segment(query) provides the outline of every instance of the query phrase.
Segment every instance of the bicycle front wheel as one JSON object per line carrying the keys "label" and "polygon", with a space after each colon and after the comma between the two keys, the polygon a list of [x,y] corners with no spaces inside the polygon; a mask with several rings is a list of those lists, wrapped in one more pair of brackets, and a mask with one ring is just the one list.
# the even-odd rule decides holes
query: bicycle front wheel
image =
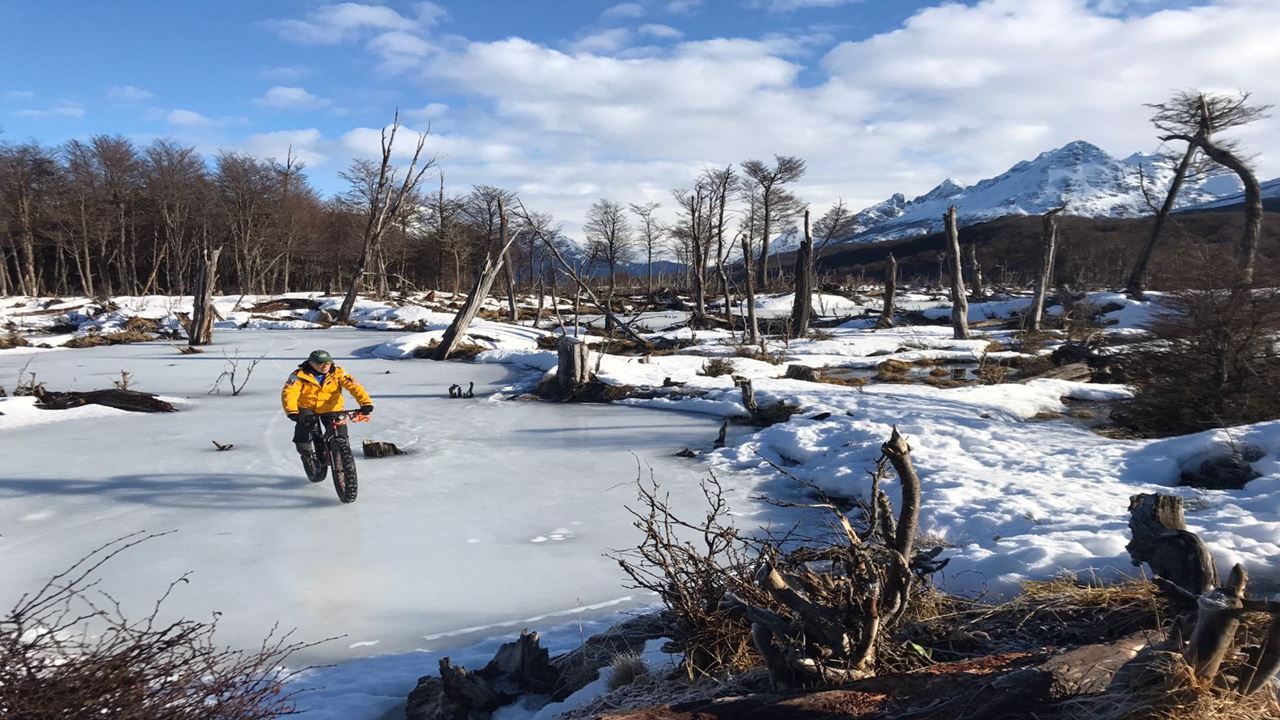
{"label": "bicycle front wheel", "polygon": [[358,488],[355,462],[348,441],[341,437],[335,437],[330,443],[334,486],[339,500],[343,503],[350,503],[356,501]]}

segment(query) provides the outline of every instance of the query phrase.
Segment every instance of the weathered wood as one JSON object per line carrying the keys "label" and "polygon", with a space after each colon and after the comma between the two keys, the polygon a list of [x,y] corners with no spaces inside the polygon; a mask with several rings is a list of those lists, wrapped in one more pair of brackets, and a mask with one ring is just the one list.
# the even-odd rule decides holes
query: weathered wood
{"label": "weathered wood", "polygon": [[970,289],[972,302],[981,302],[985,297],[984,283],[981,268],[977,257],[976,248],[976,243],[970,243],[966,248],[966,263],[969,269],[969,274],[972,284]]}
{"label": "weathered wood", "polygon": [[523,631],[518,639],[502,645],[493,658],[482,670],[475,672],[453,665],[447,656],[439,661],[439,677],[422,677],[409,697],[405,715],[408,720],[487,720],[495,710],[516,700],[522,695],[550,695],[561,682],[560,672],[551,665],[547,651],[541,647],[537,633]]}
{"label": "weathered wood", "polygon": [[398,448],[395,444],[388,442],[365,440],[362,445],[364,458],[374,459],[406,454],[406,452]]}
{"label": "weathered wood", "polygon": [[812,309],[813,271],[813,238],[810,219],[810,212],[806,208],[803,222],[804,238],[796,252],[793,270],[793,282],[794,296],[791,317],[791,336],[797,338],[807,335]]}
{"label": "weathered wood", "polygon": [[884,294],[881,316],[877,323],[877,328],[889,328],[894,326],[893,318],[895,303],[896,289],[897,261],[893,254],[889,253],[886,263],[886,274]]}
{"label": "weathered wood", "polygon": [[[1134,565],[1148,564],[1156,575],[1167,580],[1194,597],[1211,591],[1217,583],[1217,573],[1212,557],[1201,539],[1186,529],[1181,498],[1167,495],[1146,493],[1131,496],[1129,526],[1132,537],[1126,548]],[[1188,604],[1184,598],[1173,596],[1172,600],[1182,606]]]}
{"label": "weathered wood", "polygon": [[551,697],[553,701],[562,700],[598,678],[600,669],[608,666],[619,655],[642,652],[647,641],[672,636],[674,619],[668,612],[645,614],[629,619],[611,627],[604,632],[590,637],[581,645],[569,652],[550,659],[551,666],[559,673],[559,678]]}
{"label": "weathered wood", "polygon": [[959,242],[957,214],[956,207],[952,204],[944,216],[944,222],[948,244],[948,256],[951,262],[951,300],[952,304],[951,315],[954,339],[969,339],[968,316],[968,303],[964,287],[961,253]]}
{"label": "weathered wood", "polygon": [[1041,330],[1043,312],[1046,298],[1054,270],[1060,213],[1065,209],[1060,207],[1049,211],[1042,216],[1042,230],[1043,256],[1040,274],[1036,286],[1033,300],[1028,319],[1028,329],[1037,332]]}
{"label": "weathered wood", "polygon": [[1123,666],[1133,660],[1145,649],[1164,640],[1165,634],[1159,631],[1141,631],[1112,642],[1085,645],[1054,656],[1037,666],[1013,671],[999,677],[992,684],[992,688],[999,691],[1001,695],[1012,694],[1030,700],[1061,699],[1078,695],[1098,693],[1106,690]]}
{"label": "weathered wood", "polygon": [[193,309],[192,318],[188,332],[188,345],[192,347],[211,344],[212,340],[212,329],[214,320],[213,295],[217,280],[217,265],[221,251],[220,247],[210,251],[206,249],[203,256],[203,263],[199,266],[193,292]]}
{"label": "weathered wood", "polygon": [[1184,655],[1198,679],[1209,682],[1216,677],[1219,669],[1230,648],[1239,625],[1243,598],[1247,583],[1247,574],[1242,565],[1237,564],[1233,568],[1226,586],[1214,589],[1200,596],[1197,603],[1197,621]]}
{"label": "weathered wood", "polygon": [[811,382],[818,382],[818,375],[815,369],[810,366],[798,364],[792,364],[787,367],[785,378]]}
{"label": "weathered wood", "polygon": [[587,382],[590,378],[589,349],[587,344],[582,339],[566,335],[560,337],[557,348],[558,356],[557,383],[562,392],[572,392]]}
{"label": "weathered wood", "polygon": [[760,334],[759,325],[756,313],[755,302],[754,281],[751,263],[752,257],[749,237],[744,236],[741,241],[743,254],[745,302],[747,317],[745,331],[747,335],[747,342],[754,344],[759,340]]}
{"label": "weathered wood", "polygon": [[751,379],[740,376],[733,377],[735,383],[741,390],[743,406],[750,413],[754,415],[759,411],[759,407],[755,398],[753,384]]}
{"label": "weathered wood", "polygon": [[901,484],[902,504],[899,513],[896,531],[891,540],[885,538],[897,555],[897,566],[889,573],[886,588],[884,613],[895,617],[904,611],[908,602],[912,578],[909,567],[912,556],[914,539],[918,529],[921,498],[921,483],[910,456],[910,447],[894,425],[889,441],[882,445],[882,451],[893,466]]}
{"label": "weathered wood", "polygon": [[42,409],[59,410],[95,404],[127,411],[148,413],[163,412],[175,412],[176,408],[171,404],[151,394],[135,391],[116,389],[108,389],[83,392],[71,391],[66,392],[46,391],[42,385],[36,385],[32,394],[37,398],[36,406]]}
{"label": "weathered wood", "polygon": [[[432,356],[434,360],[447,360],[462,342],[467,329],[491,291],[492,286],[504,264],[504,259],[515,237],[501,237],[502,245],[496,260],[490,255],[486,254],[485,262],[475,279],[464,303],[457,313],[436,347]],[[499,230],[506,228],[506,213],[502,198],[498,197],[498,210],[503,219]]]}

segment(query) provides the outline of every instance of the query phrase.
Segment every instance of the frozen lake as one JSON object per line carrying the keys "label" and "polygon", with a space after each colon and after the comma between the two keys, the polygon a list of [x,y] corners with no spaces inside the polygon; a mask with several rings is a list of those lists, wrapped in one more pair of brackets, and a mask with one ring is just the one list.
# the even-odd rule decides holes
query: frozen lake
{"label": "frozen lake", "polygon": [[[499,401],[482,397],[529,376],[499,365],[360,359],[353,352],[395,335],[353,330],[322,331],[219,331],[204,355],[185,356],[166,343],[28,353],[0,352],[0,385],[11,391],[24,362],[50,390],[107,388],[123,369],[133,374],[133,388],[184,400],[181,413],[147,416],[91,407],[60,412],[34,410],[26,399],[0,400],[0,600],[6,606],[94,547],[133,531],[177,531],[143,544],[103,568],[104,587],[139,615],[182,573],[194,572],[167,605],[172,614],[199,618],[220,610],[222,642],[250,647],[276,622],[307,640],[346,635],[311,651],[303,660],[316,661],[459,646],[526,626],[551,625],[654,601],[624,588],[621,570],[602,553],[634,544],[637,536],[627,513],[639,464],[649,466],[679,506],[699,507],[702,462],[671,457],[684,446],[708,447],[719,425],[715,418],[634,408]],[[279,408],[279,390],[288,373],[317,346],[328,349],[374,395],[374,421],[351,429],[360,475],[360,497],[353,505],[339,505],[330,483],[307,483],[291,441],[292,426]],[[230,352],[264,357],[242,396],[207,395]],[[365,461],[357,449],[365,437],[394,442],[410,455]],[[447,387],[476,382],[475,400],[450,400]],[[236,446],[229,452],[215,452],[213,441]]]}

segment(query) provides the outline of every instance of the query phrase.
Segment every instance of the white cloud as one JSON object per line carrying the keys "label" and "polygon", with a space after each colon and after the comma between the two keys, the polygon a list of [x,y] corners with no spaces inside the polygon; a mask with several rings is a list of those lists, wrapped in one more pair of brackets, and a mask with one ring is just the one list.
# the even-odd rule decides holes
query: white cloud
{"label": "white cloud", "polygon": [[669,0],[665,6],[667,11],[676,14],[688,14],[699,8],[702,4],[702,0]]}
{"label": "white cloud", "polygon": [[790,12],[803,9],[824,8],[831,8],[864,2],[864,0],[756,0],[755,4],[764,6],[772,12]]}
{"label": "white cloud", "polygon": [[682,37],[684,33],[677,29],[668,25],[660,24],[644,24],[637,29],[642,34],[661,39],[678,39]]}
{"label": "white cloud", "polygon": [[301,87],[281,86],[276,86],[269,89],[265,94],[254,101],[258,105],[269,108],[290,110],[295,109],[314,109],[327,107],[331,105],[331,101],[314,95]]}
{"label": "white cloud", "polygon": [[185,127],[205,127],[217,124],[214,120],[194,111],[182,109],[174,109],[167,114],[166,119],[170,124]]}
{"label": "white cloud", "polygon": [[578,39],[570,46],[573,53],[607,55],[625,48],[631,36],[631,32],[624,28],[613,28],[595,32]]}
{"label": "white cloud", "polygon": [[646,8],[641,4],[634,2],[628,2],[615,5],[605,9],[601,14],[601,17],[607,19],[618,19],[637,18],[644,17],[647,13]]}
{"label": "white cloud", "polygon": [[62,101],[49,108],[39,108],[19,110],[14,114],[20,117],[31,118],[82,118],[85,114],[84,107],[75,102]]}
{"label": "white cloud", "polygon": [[130,85],[123,86],[114,86],[109,89],[107,94],[108,98],[114,101],[132,103],[137,102],[141,102],[155,98],[154,94],[146,90]]}
{"label": "white cloud", "polygon": [[[425,16],[420,15],[419,20],[409,19],[390,7],[352,2],[344,2],[319,7],[309,13],[306,19],[292,19],[272,21],[267,24],[284,39],[305,44],[334,44],[352,39],[367,31],[412,31],[418,28],[424,17],[428,19],[439,16],[427,8]],[[431,3],[421,3],[420,13],[428,6],[435,6]]]}
{"label": "white cloud", "polygon": [[33,91],[25,90],[21,91],[13,90],[3,92],[2,97],[7,101],[25,101],[32,100],[36,97],[36,93]]}
{"label": "white cloud", "polygon": [[416,12],[419,24],[425,27],[430,27],[438,24],[449,17],[448,11],[443,7],[433,2],[425,1],[420,2],[415,5]]}
{"label": "white cloud", "polygon": [[420,108],[404,110],[401,114],[407,118],[432,121],[441,117],[448,112],[449,106],[443,103],[433,102],[426,105]]}
{"label": "white cloud", "polygon": [[241,151],[260,158],[272,158],[283,160],[291,150],[294,157],[311,166],[322,164],[328,160],[323,134],[316,128],[277,131],[252,135],[242,143]]}

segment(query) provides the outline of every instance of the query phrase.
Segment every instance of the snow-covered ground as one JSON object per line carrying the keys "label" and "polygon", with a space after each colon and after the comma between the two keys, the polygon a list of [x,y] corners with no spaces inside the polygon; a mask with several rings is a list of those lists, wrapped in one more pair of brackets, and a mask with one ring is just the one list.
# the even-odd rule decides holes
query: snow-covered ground
{"label": "snow-covered ground", "polygon": [[[485,348],[473,365],[412,360],[415,350],[438,338],[451,316],[443,308],[361,302],[356,320],[369,330],[232,330],[313,322],[315,310],[279,311],[255,319],[228,299],[212,351],[187,357],[166,343],[76,350],[0,350],[0,385],[10,386],[23,362],[54,389],[103,387],[124,368],[139,388],[179,399],[184,411],[171,416],[138,416],[91,408],[53,413],[35,409],[23,398],[0,401],[0,601],[21,591],[97,543],[135,529],[180,531],[139,548],[112,579],[133,602],[154,599],[160,586],[190,568],[198,572],[175,608],[187,613],[218,608],[233,640],[257,637],[276,618],[310,638],[346,633],[348,637],[318,649],[314,659],[369,656],[308,675],[310,718],[373,718],[396,703],[445,651],[469,662],[486,659],[500,636],[523,628],[552,629],[550,644],[559,648],[621,608],[653,601],[624,590],[617,570],[600,553],[635,542],[625,511],[639,455],[685,506],[698,505],[697,478],[711,468],[727,486],[743,527],[795,521],[795,513],[753,503],[749,495],[795,496],[797,489],[774,465],[843,497],[867,494],[867,472],[895,424],[908,437],[923,484],[922,533],[952,560],[938,581],[952,591],[1008,593],[1022,581],[1070,571],[1113,577],[1133,572],[1125,553],[1128,496],[1141,492],[1169,492],[1189,498],[1187,524],[1210,544],[1221,566],[1243,560],[1256,590],[1280,589],[1280,421],[1163,440],[1115,440],[1095,434],[1073,411],[1073,402],[1106,402],[1128,396],[1125,387],[1050,380],[943,388],[922,384],[870,384],[860,388],[785,379],[789,363],[868,372],[887,361],[971,364],[1018,357],[1008,330],[957,342],[941,324],[871,330],[866,319],[852,320],[809,339],[769,344],[766,355],[739,357],[738,339],[726,331],[661,330],[652,337],[695,343],[673,354],[592,357],[602,381],[619,384],[675,387],[662,397],[626,401],[634,407],[447,400],[447,385],[476,381],[478,394],[515,393],[555,366],[555,351],[538,348],[539,329],[478,320],[470,339]],[[354,506],[339,506],[328,488],[303,481],[277,403],[277,385],[307,350],[327,345],[378,399],[374,423],[355,431],[413,450],[407,457],[361,462],[361,498]],[[703,375],[710,357],[729,359],[735,374],[752,378],[761,405],[783,400],[802,408],[793,420],[750,434],[741,429],[724,450],[709,450],[719,417],[743,414],[740,392],[729,375]],[[1257,478],[1239,491],[1200,491],[1175,486],[1180,472],[1211,456],[1245,444],[1261,450]],[[1094,293],[1086,302],[1109,309],[1103,319],[1110,332],[1135,333],[1161,310],[1159,297],[1140,304],[1113,293]],[[204,395],[225,361],[219,351],[238,347],[245,358],[266,354],[245,396]],[[971,305],[972,319],[1008,318],[1031,301],[1014,296]],[[945,300],[904,292],[902,309],[945,317]],[[174,300],[142,299],[135,307],[166,324]],[[124,308],[86,321],[109,329],[128,319]],[[707,452],[702,460],[676,462],[668,456],[685,445]],[[761,310],[789,311],[789,296],[760,297]],[[860,304],[846,300],[827,315],[856,312]],[[236,443],[233,452],[214,452],[210,440]]]}

